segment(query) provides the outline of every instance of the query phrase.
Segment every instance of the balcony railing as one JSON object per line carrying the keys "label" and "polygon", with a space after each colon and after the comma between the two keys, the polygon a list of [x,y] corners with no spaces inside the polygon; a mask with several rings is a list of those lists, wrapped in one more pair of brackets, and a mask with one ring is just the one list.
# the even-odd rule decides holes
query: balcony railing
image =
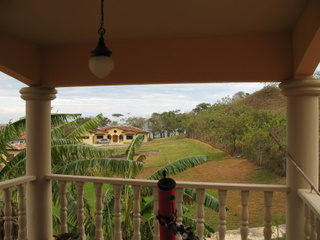
{"label": "balcony railing", "polygon": [[320,197],[315,193],[305,189],[299,189],[298,191],[298,195],[300,196],[303,201],[305,205],[305,220],[304,231],[305,239],[315,240],[320,238]]}
{"label": "balcony railing", "polygon": [[[60,186],[60,202],[61,206],[60,215],[61,225],[60,232],[68,232],[67,225],[67,202],[66,195],[68,182],[75,182],[77,187],[78,195],[77,210],[78,218],[78,231],[82,233],[82,239],[85,239],[84,225],[83,221],[84,217],[83,206],[84,184],[89,182],[93,183],[95,188],[96,210],[96,234],[95,239],[103,239],[102,232],[102,190],[103,184],[109,184],[113,186],[115,199],[114,206],[114,239],[122,239],[121,226],[121,187],[125,185],[132,185],[134,193],[133,213],[134,239],[141,239],[140,230],[140,191],[142,186],[153,187],[154,207],[154,215],[158,215],[158,194],[157,181],[134,179],[111,178],[95,177],[72,176],[66,175],[48,175],[46,179],[57,180]],[[248,184],[229,184],[215,183],[193,182],[178,182],[176,188],[177,210],[177,223],[182,225],[182,210],[183,198],[182,196],[184,188],[191,188],[196,189],[197,197],[196,232],[200,239],[204,239],[204,207],[205,189],[211,189],[218,190],[220,207],[219,218],[219,239],[225,239],[227,215],[226,208],[227,192],[232,190],[241,192],[241,198],[242,212],[240,217],[241,225],[240,232],[243,239],[247,239],[248,233],[248,204],[250,191],[260,191],[264,193],[264,203],[265,207],[264,222],[264,233],[265,239],[271,239],[272,232],[271,227],[272,216],[271,211],[272,200],[274,192],[288,192],[289,188],[284,185]],[[158,220],[155,217],[154,222],[155,229],[154,230],[153,239],[158,240],[160,239]]]}
{"label": "balcony railing", "polygon": [[27,240],[26,217],[26,184],[37,179],[33,176],[25,176],[21,177],[14,179],[5,181],[0,183],[0,189],[2,192],[3,205],[2,208],[3,215],[1,220],[3,221],[3,234],[5,240],[12,240],[11,234],[12,236],[13,223],[15,219],[13,219],[12,208],[13,210],[12,201],[12,192],[15,188],[18,192],[18,217],[17,221],[18,225],[18,240]]}
{"label": "balcony railing", "polygon": [[[68,232],[67,221],[67,182],[73,182],[76,184],[78,193],[77,208],[78,229],[82,234],[80,239],[86,239],[84,228],[84,213],[83,209],[84,183],[93,183],[95,188],[96,214],[96,224],[95,239],[103,239],[102,222],[102,190],[104,184],[109,184],[113,186],[115,199],[114,204],[114,238],[118,240],[122,239],[121,226],[121,187],[125,185],[131,185],[134,192],[133,214],[134,230],[134,239],[141,239],[140,230],[141,219],[140,210],[140,191],[142,186],[148,186],[153,188],[154,206],[154,210],[155,217],[158,213],[158,196],[157,181],[133,179],[94,177],[59,175],[50,174],[45,177],[49,180],[59,181],[60,189],[60,218],[61,221],[60,232]],[[181,182],[177,181],[176,195],[177,203],[177,222],[182,224],[182,207],[183,201],[182,194],[184,188],[192,188],[196,189],[197,195],[197,221],[196,232],[200,239],[204,239],[204,198],[206,189],[212,189],[217,190],[219,195],[218,199],[220,204],[218,236],[220,240],[225,240],[227,215],[226,208],[227,192],[232,190],[241,192],[241,202],[242,210],[240,216],[241,227],[240,228],[241,239],[247,239],[248,233],[248,200],[250,191],[259,191],[264,193],[264,239],[271,239],[272,201],[274,192],[288,192],[289,188],[285,185],[245,184],[212,183],[196,182]],[[8,240],[12,239],[11,234],[13,225],[12,208],[11,202],[13,189],[17,189],[18,193],[18,217],[17,221],[19,226],[18,239],[27,240],[26,217],[26,184],[37,179],[33,176],[25,176],[0,183],[0,190],[2,190],[4,204],[3,209],[4,233],[4,239]],[[305,204],[305,226],[301,228],[305,235],[305,239],[317,239],[320,234],[320,197],[309,190],[301,189],[297,192]],[[154,229],[153,239],[160,240],[159,227],[156,217],[154,220],[155,231]]]}

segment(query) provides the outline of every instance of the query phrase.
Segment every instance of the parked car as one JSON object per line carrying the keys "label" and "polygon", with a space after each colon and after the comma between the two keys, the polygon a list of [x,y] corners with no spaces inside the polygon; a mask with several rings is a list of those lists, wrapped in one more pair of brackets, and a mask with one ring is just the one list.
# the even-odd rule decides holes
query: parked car
{"label": "parked car", "polygon": [[103,139],[99,141],[98,140],[97,144],[109,144],[110,140],[108,139]]}

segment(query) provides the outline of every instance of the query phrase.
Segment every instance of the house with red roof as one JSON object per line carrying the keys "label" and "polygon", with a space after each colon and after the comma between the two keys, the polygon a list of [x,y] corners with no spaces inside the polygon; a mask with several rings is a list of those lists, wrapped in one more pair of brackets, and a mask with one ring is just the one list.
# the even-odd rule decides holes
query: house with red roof
{"label": "house with red roof", "polygon": [[9,145],[11,146],[7,147],[6,148],[7,153],[8,151],[9,156],[4,158],[8,161],[9,161],[14,157],[20,152],[21,152],[21,151],[26,149],[26,144],[25,142],[23,143],[13,143]]}
{"label": "house with red roof", "polygon": [[100,128],[93,131],[83,136],[83,142],[91,144],[93,144],[104,143],[109,144],[130,143],[138,134],[140,134],[144,135],[144,142],[147,142],[148,138],[148,134],[149,132],[142,129],[130,126],[105,126],[107,127]]}
{"label": "house with red roof", "polygon": [[[15,139],[13,139],[9,142],[9,146],[7,148],[6,146],[6,151],[7,151],[9,155],[7,157],[5,156],[1,156],[7,161],[9,161],[16,155],[21,151],[26,149],[26,134],[24,131],[20,136]],[[4,126],[6,125],[0,125],[0,131]]]}

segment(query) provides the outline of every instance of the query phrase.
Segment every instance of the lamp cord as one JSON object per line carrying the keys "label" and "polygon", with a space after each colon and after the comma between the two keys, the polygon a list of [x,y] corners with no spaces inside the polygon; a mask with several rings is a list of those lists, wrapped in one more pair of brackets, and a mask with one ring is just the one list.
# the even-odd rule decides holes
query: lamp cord
{"label": "lamp cord", "polygon": [[104,22],[104,0],[101,0],[101,14],[100,27],[98,31],[98,34],[99,32],[100,36],[103,36],[104,35],[106,31],[104,27],[103,28]]}

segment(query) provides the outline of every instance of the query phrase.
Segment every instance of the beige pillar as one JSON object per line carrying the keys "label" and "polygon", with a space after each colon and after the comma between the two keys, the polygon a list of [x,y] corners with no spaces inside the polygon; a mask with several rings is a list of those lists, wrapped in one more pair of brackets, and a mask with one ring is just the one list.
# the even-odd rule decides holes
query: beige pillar
{"label": "beige pillar", "polygon": [[[296,80],[286,81],[280,84],[283,93],[287,98],[287,150],[290,155],[301,168],[318,189],[319,173],[319,104],[320,84],[320,80],[312,79]],[[287,159],[287,183],[291,190],[288,195],[287,206],[287,229],[286,240],[304,239],[303,233],[304,219],[303,203],[297,194],[297,190],[301,188],[310,188],[307,182],[298,171],[296,167]]]}
{"label": "beige pillar", "polygon": [[52,197],[51,182],[44,179],[44,176],[51,173],[51,139],[50,135],[51,125],[51,100],[55,99],[55,94],[58,92],[53,88],[29,87],[20,89],[21,97],[22,99],[26,100],[26,128],[27,138],[26,175],[33,175],[37,177],[36,181],[32,182],[27,185],[27,235],[29,240],[46,240],[53,239],[52,226]]}

